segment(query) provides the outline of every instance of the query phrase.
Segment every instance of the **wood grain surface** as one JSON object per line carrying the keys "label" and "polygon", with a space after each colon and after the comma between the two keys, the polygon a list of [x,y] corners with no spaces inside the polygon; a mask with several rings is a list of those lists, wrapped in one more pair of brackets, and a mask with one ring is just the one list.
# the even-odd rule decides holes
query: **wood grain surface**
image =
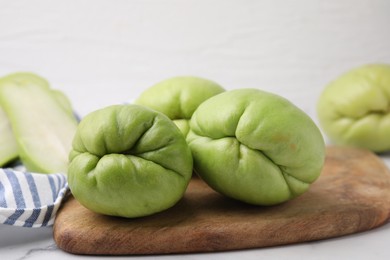
{"label": "wood grain surface", "polygon": [[135,219],[129,219],[100,215],[92,212],[82,206],[71,196],[59,211],[54,226],[54,239],[59,248],[70,253],[100,255],[160,254],[221,251],[265,247],[331,238],[368,230],[388,222],[390,211],[390,173],[382,161],[374,154],[365,150],[336,147],[328,147],[326,162],[320,177],[305,194],[295,199],[277,206],[265,207],[253,206],[229,199],[213,191],[198,178],[193,178],[183,199],[172,208],[152,216]]}

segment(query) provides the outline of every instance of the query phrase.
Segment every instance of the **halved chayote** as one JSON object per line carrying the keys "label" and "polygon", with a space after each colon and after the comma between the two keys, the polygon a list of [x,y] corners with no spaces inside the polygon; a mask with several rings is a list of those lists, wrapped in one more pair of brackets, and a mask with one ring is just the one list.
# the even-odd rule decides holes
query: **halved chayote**
{"label": "halved chayote", "polygon": [[184,135],[188,134],[189,128],[189,121],[196,108],[203,102],[209,98],[224,91],[224,88],[217,83],[213,81],[199,77],[191,76],[179,76],[171,78],[162,81],[145,90],[134,103],[146,106],[162,113],[168,116],[177,125]]}
{"label": "halved chayote", "polygon": [[70,103],[66,96],[57,90],[51,89],[48,82],[40,76],[30,73],[21,72],[8,75],[0,79],[0,103],[10,121],[18,148],[18,154],[23,163],[29,171],[44,173],[61,172],[66,174],[68,163],[68,157],[71,147],[71,143],[78,123],[71,111]]}
{"label": "halved chayote", "polygon": [[17,145],[12,131],[10,123],[7,116],[2,108],[0,103],[0,167],[4,166],[5,165],[18,157]]}
{"label": "halved chayote", "polygon": [[161,113],[140,105],[115,105],[100,109],[89,114],[82,119],[77,130],[70,155],[70,163],[68,175],[68,183],[74,197],[83,205],[91,210],[102,214],[126,217],[137,217],[144,216],[159,212],[173,206],[183,195],[191,177],[193,164],[191,152],[181,132],[170,119]]}
{"label": "halved chayote", "polygon": [[225,92],[210,98],[201,104],[192,116],[190,124],[191,129],[187,137],[187,141],[192,151],[195,171],[215,190],[229,197],[249,203],[259,205],[273,205],[289,200],[303,193],[308,189],[310,184],[318,178],[324,163],[325,153],[325,144],[319,129],[307,114],[287,100],[277,95],[256,89],[238,89]]}

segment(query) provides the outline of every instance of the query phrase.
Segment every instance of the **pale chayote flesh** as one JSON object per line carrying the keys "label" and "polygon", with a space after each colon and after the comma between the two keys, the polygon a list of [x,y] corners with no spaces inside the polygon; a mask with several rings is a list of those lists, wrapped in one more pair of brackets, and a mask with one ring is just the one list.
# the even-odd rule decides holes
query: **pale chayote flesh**
{"label": "pale chayote flesh", "polygon": [[[71,144],[78,122],[73,113],[70,102],[62,92],[52,89],[47,81],[43,78],[35,74],[26,72],[19,72],[0,77],[0,103],[3,108],[12,130],[12,135],[8,132],[9,137],[7,145],[16,145],[17,153],[27,170],[42,173],[52,173],[57,172],[66,173],[68,165],[68,155],[71,148]],[[7,148],[6,152],[10,153],[15,148]]]}
{"label": "pale chayote flesh", "polygon": [[188,134],[189,128],[189,121],[192,115],[199,105],[207,99],[224,91],[224,88],[215,82],[207,79],[191,76],[179,76],[171,78],[162,81],[145,90],[135,102],[137,104],[143,105],[158,111],[168,116],[179,128],[184,135]]}
{"label": "pale chayote flesh", "polygon": [[318,118],[322,128],[332,143],[369,149],[376,152],[390,151],[390,65],[382,64],[373,64],[356,68],[351,70],[332,81],[324,90],[319,99],[317,107]]}
{"label": "pale chayote flesh", "polygon": [[211,98],[200,105],[193,115],[190,123],[191,129],[187,137],[188,142],[193,154],[195,171],[215,190],[229,197],[256,205],[273,205],[289,200],[307,191],[310,184],[319,177],[325,159],[325,145],[321,133],[310,117],[284,98],[270,93],[255,89],[240,89],[225,92]]}
{"label": "pale chayote flesh", "polygon": [[0,104],[0,167],[2,167],[8,163],[14,160],[18,157],[18,151],[17,144],[12,131],[11,125],[7,116]]}
{"label": "pale chayote flesh", "polygon": [[192,174],[192,168],[193,164],[190,150],[181,132],[168,117],[156,111],[137,105],[114,105],[93,112],[86,116],[80,123],[73,141],[73,148],[70,154],[70,164],[68,174],[69,187],[77,200],[86,207],[96,212],[108,215],[127,217],[139,217],[156,213],[171,207],[183,196]]}

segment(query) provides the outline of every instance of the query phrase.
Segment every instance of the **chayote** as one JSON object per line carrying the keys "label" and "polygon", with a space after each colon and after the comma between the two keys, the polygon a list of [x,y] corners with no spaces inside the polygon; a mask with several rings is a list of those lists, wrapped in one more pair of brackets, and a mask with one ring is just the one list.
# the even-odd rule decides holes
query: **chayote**
{"label": "chayote", "polygon": [[329,138],[331,142],[340,145],[346,145],[369,149],[375,152],[379,152],[390,151],[390,65],[386,64],[370,64],[355,68],[341,75],[327,85],[319,98],[317,106],[317,111],[319,122],[324,132]]}
{"label": "chayote", "polygon": [[177,125],[185,136],[189,130],[189,121],[196,108],[203,102],[209,98],[224,91],[224,90],[220,85],[213,81],[199,77],[189,76],[179,76],[164,80],[145,90],[135,102],[135,104],[143,105],[158,111],[168,116]]}
{"label": "chayote", "polygon": [[321,133],[310,117],[287,100],[274,94],[255,89],[238,89],[225,92],[211,98],[200,105],[193,115],[190,124],[191,129],[186,139],[192,151],[195,171],[215,190],[229,197],[256,205],[273,205],[289,200],[305,192],[311,183],[319,177],[325,159],[325,145]]}
{"label": "chayote", "polygon": [[11,125],[7,116],[1,106],[0,107],[0,167],[2,167],[8,163],[14,160],[18,157],[18,153],[17,144],[14,136],[12,130]]}
{"label": "chayote", "polygon": [[73,141],[68,174],[69,186],[74,197],[83,205],[91,210],[102,214],[132,218],[144,216],[159,212],[172,206],[183,196],[192,174],[193,163],[190,149],[180,131],[170,119],[161,113],[139,105],[114,105],[93,112],[84,117],[79,124]]}
{"label": "chayote", "polygon": [[43,78],[35,74],[27,72],[16,72],[0,78],[0,103],[9,121],[17,150],[17,154],[20,158],[27,170],[42,173],[50,173],[57,172],[66,173],[68,165],[68,155],[71,148],[71,144],[78,122],[73,113],[69,99],[60,91],[51,88],[48,82]]}

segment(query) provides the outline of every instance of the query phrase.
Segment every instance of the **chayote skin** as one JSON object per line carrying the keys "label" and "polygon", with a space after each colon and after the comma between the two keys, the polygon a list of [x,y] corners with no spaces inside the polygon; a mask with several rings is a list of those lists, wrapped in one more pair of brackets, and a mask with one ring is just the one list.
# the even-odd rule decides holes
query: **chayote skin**
{"label": "chayote skin", "polygon": [[168,117],[156,111],[137,105],[113,105],[91,113],[81,120],[73,141],[73,148],[70,154],[70,162],[68,174],[69,186],[74,197],[83,205],[91,210],[102,214],[132,218],[144,216],[159,212],[172,206],[183,196],[192,174],[193,161],[189,147],[180,131]]}
{"label": "chayote skin", "polygon": [[191,129],[186,137],[193,154],[195,171],[215,190],[229,197],[256,205],[273,205],[289,200],[305,192],[309,186],[320,174],[325,159],[325,145],[320,131],[310,118],[302,111],[285,99],[276,95],[256,89],[239,89],[222,93],[209,99],[200,105],[193,115],[190,123]]}
{"label": "chayote skin", "polygon": [[209,98],[224,91],[224,89],[218,84],[212,81],[203,78],[191,76],[179,76],[177,77],[170,78],[156,84],[143,92],[135,102],[135,104],[143,105],[158,111],[168,116],[177,125],[185,136],[189,130],[189,121],[196,108],[203,102]]}
{"label": "chayote skin", "polygon": [[336,144],[354,146],[369,149],[375,152],[382,152],[390,150],[390,65],[382,64],[372,64],[353,69],[342,75],[326,86],[318,101],[317,107],[317,111],[319,122],[324,132],[329,137],[330,141]]}

